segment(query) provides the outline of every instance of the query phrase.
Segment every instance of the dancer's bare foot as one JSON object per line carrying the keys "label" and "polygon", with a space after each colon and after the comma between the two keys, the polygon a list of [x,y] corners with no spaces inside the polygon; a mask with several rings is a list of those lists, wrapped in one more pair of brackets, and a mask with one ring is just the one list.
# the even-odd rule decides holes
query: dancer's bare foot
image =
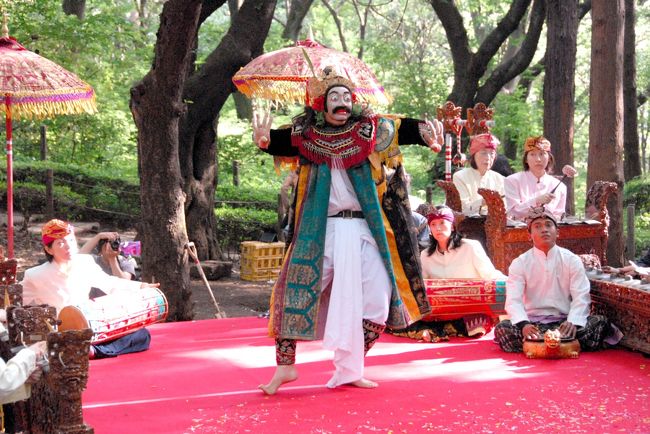
{"label": "dancer's bare foot", "polygon": [[263,383],[257,387],[262,390],[266,395],[272,395],[276,393],[280,386],[286,383],[294,381],[298,378],[297,370],[294,365],[278,365],[274,374],[274,375],[269,383],[265,385]]}
{"label": "dancer's bare foot", "polygon": [[378,387],[378,383],[363,378],[361,379],[347,384],[349,384],[349,385],[361,388],[374,388]]}

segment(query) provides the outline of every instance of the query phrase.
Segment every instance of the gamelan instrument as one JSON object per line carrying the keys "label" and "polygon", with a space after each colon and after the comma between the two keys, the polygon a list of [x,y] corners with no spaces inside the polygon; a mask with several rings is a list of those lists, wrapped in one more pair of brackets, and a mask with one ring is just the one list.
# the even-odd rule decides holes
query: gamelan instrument
{"label": "gamelan instrument", "polygon": [[93,329],[92,345],[113,340],[155,323],[166,320],[168,312],[168,302],[163,292],[157,288],[142,288],[136,291],[121,291],[89,300],[81,306],[66,306],[58,313],[61,324],[57,330],[62,331],[89,328]]}
{"label": "gamelan instrument", "polygon": [[468,315],[485,314],[493,318],[505,313],[505,280],[462,279],[425,279],[427,298],[432,308],[431,313],[424,317],[424,321],[454,320]]}

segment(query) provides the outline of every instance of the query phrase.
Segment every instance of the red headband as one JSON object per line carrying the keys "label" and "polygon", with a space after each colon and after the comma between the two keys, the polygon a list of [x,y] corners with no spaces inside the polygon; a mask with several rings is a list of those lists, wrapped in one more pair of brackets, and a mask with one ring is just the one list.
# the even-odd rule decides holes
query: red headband
{"label": "red headband", "polygon": [[483,149],[489,149],[496,150],[499,144],[499,140],[491,134],[487,133],[473,136],[471,140],[470,151],[470,155],[473,155],[477,152]]}
{"label": "red headband", "polygon": [[449,207],[443,207],[439,209],[432,209],[427,215],[427,220],[429,224],[435,220],[441,219],[449,221],[453,224],[455,219],[453,212]]}

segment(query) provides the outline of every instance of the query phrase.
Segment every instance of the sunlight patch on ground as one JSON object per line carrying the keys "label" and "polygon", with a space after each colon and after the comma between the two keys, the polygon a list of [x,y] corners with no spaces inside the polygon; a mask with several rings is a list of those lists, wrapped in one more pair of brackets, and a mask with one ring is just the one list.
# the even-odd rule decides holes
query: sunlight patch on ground
{"label": "sunlight patch on ground", "polygon": [[533,377],[542,374],[529,374],[521,372],[527,367],[515,366],[516,362],[497,358],[466,361],[454,361],[448,357],[424,360],[414,360],[410,362],[382,365],[366,366],[365,375],[376,381],[398,381],[413,377],[418,379],[433,378],[443,378],[450,381],[463,382],[506,380],[517,378]]}

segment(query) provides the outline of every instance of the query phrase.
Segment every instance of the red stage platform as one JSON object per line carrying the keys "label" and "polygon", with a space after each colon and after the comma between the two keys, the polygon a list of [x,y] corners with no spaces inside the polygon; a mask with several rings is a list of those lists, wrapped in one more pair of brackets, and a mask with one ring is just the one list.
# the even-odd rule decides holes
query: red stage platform
{"label": "red stage platform", "polygon": [[472,433],[526,432],[557,433],[650,432],[650,360],[637,353],[617,349],[594,353],[582,353],[579,359],[547,360],[528,360],[522,354],[504,354],[491,340],[491,334],[479,340],[453,339],[448,343],[430,344],[384,334],[367,357],[366,377],[381,384],[374,390],[345,387],[329,390],[324,385],[332,374],[331,353],[321,349],[320,342],[298,342],[297,366],[301,377],[269,398],[257,389],[258,383],[269,381],[275,366],[273,341],[266,336],[267,319],[237,318],[151,325],[152,345],[150,351],[115,358],[91,361],[89,385],[83,396],[84,420],[99,433],[334,433],[408,433],[439,432]]}

